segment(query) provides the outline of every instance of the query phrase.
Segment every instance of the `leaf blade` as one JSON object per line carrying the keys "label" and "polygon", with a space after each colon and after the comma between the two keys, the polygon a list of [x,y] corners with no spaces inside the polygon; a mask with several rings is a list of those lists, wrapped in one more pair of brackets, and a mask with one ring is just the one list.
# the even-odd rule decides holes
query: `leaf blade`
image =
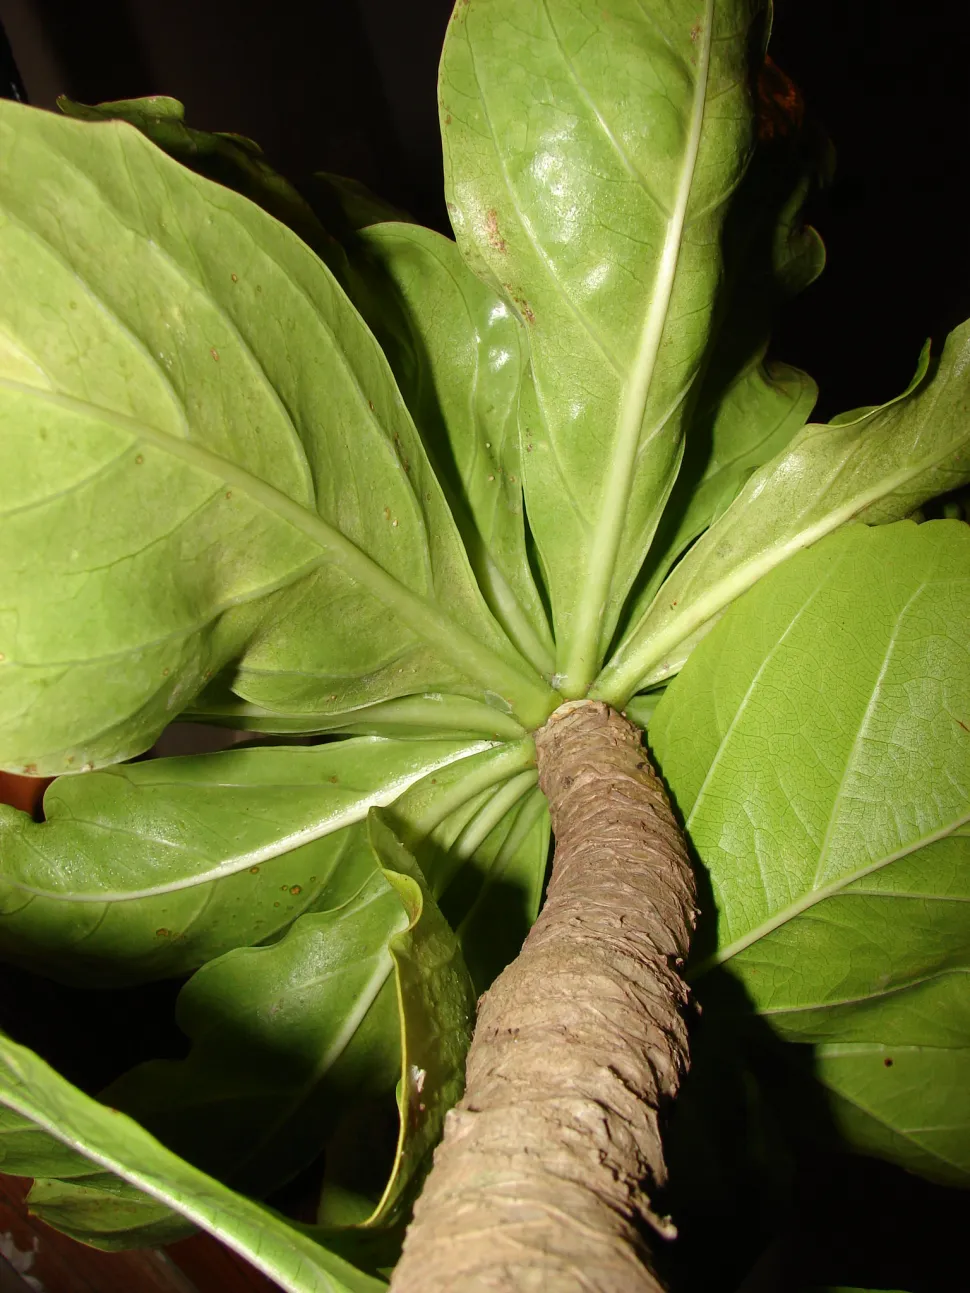
{"label": "leaf blade", "polygon": [[[581,696],[592,679],[676,475],[682,450],[682,418],[709,322],[722,206],[746,161],[750,121],[744,86],[745,32],[758,13],[757,3],[685,5],[615,5],[604,18],[598,5],[557,1],[511,4],[457,6],[444,46],[440,90],[447,193],[459,247],[477,273],[496,287],[528,326],[534,381],[526,387],[522,419],[527,507],[551,593],[564,695]],[[522,47],[529,56],[509,60],[508,50]]]}

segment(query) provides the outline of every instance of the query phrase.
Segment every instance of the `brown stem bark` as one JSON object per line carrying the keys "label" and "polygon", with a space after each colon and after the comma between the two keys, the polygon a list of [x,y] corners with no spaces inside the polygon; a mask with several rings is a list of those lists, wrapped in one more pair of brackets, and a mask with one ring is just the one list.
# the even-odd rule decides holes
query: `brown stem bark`
{"label": "brown stem bark", "polygon": [[658,1116],[675,1095],[689,1060],[682,1009],[688,992],[679,974],[696,918],[694,882],[685,842],[634,725],[602,703],[583,701],[562,706],[536,735],[540,783],[549,801],[557,849],[545,905],[519,956],[482,999],[467,1063],[466,1093],[449,1118],[391,1283],[391,1293],[532,1293],[654,1293],[662,1288],[646,1243],[644,1220],[663,1236],[673,1232],[669,1222],[654,1215],[648,1199],[667,1179]]}

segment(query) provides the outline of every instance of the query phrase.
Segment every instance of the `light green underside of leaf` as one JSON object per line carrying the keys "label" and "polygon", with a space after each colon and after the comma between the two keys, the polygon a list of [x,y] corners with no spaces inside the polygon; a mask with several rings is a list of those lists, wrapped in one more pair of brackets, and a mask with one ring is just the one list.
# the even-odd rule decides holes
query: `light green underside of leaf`
{"label": "light green underside of leaf", "polygon": [[[581,696],[592,679],[676,476],[682,449],[682,420],[704,347],[718,274],[718,230],[726,200],[744,169],[750,123],[743,69],[755,3],[614,5],[606,18],[592,2],[571,6],[503,1],[457,8],[446,38],[439,83],[447,194],[459,246],[469,263],[524,320],[530,344],[532,381],[524,386],[520,418],[527,510],[551,592],[562,693]],[[528,48],[528,59],[508,60],[512,44]]]}
{"label": "light green underside of leaf", "polygon": [[328,733],[418,739],[440,739],[444,733],[457,737],[515,741],[526,737],[525,729],[511,717],[488,705],[463,697],[439,693],[412,696],[383,702],[338,714],[277,713],[238,699],[221,687],[206,689],[181,717],[188,720],[271,734],[323,735]]}
{"label": "light green underside of leaf", "polygon": [[187,1060],[142,1063],[103,1092],[105,1101],[135,1116],[171,1147],[246,1192],[260,1196],[275,1189],[316,1158],[329,1135],[359,1099],[415,1088],[410,1065],[432,1072],[424,1110],[405,1110],[396,1163],[377,1213],[388,1213],[438,1133],[449,1100],[457,1100],[475,998],[456,938],[438,910],[417,867],[386,824],[373,816],[356,831],[346,862],[357,887],[338,906],[299,917],[283,939],[267,948],[240,948],[208,962],[186,985],[179,997],[177,1021],[193,1043]]}
{"label": "light green underside of leaf", "polygon": [[[817,397],[817,386],[805,373],[777,362],[766,367],[760,355],[732,383],[721,396],[715,410],[702,411],[692,419],[687,435],[710,436],[710,448],[702,474],[690,473],[686,457],[646,561],[651,575],[624,616],[627,623],[636,624],[649,606],[673,564],[689,545],[727,510],[752,472],[786,447],[794,434],[804,426]],[[709,432],[702,424],[711,421]],[[689,440],[687,454],[694,449]]]}
{"label": "light green underside of leaf", "polygon": [[[103,1095],[112,1104],[136,1113],[155,1132],[210,1170],[260,1194],[317,1154],[329,1130],[353,1113],[359,1098],[389,1093],[400,1078],[408,1125],[380,1212],[387,1217],[419,1168],[443,1112],[456,1099],[474,993],[461,989],[463,1024],[437,1017],[456,996],[439,978],[455,980],[454,957],[470,956],[479,993],[516,953],[538,910],[549,841],[548,813],[533,773],[514,775],[508,785],[524,780],[497,819],[494,807],[505,793],[488,790],[512,751],[492,750],[470,758],[464,786],[451,764],[414,785],[393,807],[393,828],[414,838],[429,875],[442,890],[456,874],[461,883],[447,891],[457,938],[438,920],[428,951],[413,943],[395,993],[391,972],[400,908],[376,873],[363,822],[340,831],[339,867],[307,916],[296,921],[289,935],[269,948],[234,951],[210,961],[180,997],[179,1021],[196,1042],[189,1062],[142,1065]],[[7,1131],[0,1118],[0,1164],[20,1174],[45,1177],[31,1201],[45,1219],[83,1241],[114,1249],[170,1241],[184,1231],[184,1223],[167,1209],[91,1170],[91,1165],[16,1125]],[[405,877],[401,900],[416,913],[414,885]],[[430,898],[422,901],[422,922],[435,916]],[[356,1255],[343,1231],[339,1251]]]}
{"label": "light green underside of leaf", "polygon": [[[970,734],[970,530],[957,521],[846,529],[781,566],[736,603],[666,691],[650,727],[650,738],[714,892],[717,949],[694,964],[691,977],[699,984],[718,965],[741,983],[753,1008],[785,1039],[815,1045],[821,1079],[837,1097],[840,1124],[856,1143],[941,1179],[970,1181],[970,1100],[964,1071],[970,1054]],[[949,1111],[941,1122],[927,1111],[935,1100]]]}
{"label": "light green underside of leaf", "polygon": [[264,707],[337,710],[416,691],[450,690],[526,710],[534,723],[551,707],[549,691],[510,646],[484,607],[435,477],[377,345],[322,263],[296,237],[247,201],[182,169],[124,124],[81,125],[7,103],[3,108],[4,166],[0,173],[0,468],[0,507],[4,515],[3,605],[18,611],[0,613],[0,677],[8,766],[55,770],[108,761],[140,751],[213,672],[242,655],[244,695]]}

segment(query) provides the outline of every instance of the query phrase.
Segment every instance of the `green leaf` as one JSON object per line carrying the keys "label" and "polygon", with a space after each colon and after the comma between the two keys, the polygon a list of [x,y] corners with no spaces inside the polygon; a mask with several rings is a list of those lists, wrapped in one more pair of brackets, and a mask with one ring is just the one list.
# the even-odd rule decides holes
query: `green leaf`
{"label": "green leaf", "polygon": [[368,228],[359,235],[351,250],[354,266],[369,290],[355,294],[355,302],[379,340],[448,497],[477,580],[493,613],[523,654],[546,676],[554,673],[554,647],[546,615],[530,569],[526,544],[522,492],[522,467],[517,424],[518,396],[528,356],[522,324],[500,297],[467,269],[454,242],[412,224],[390,223]]}
{"label": "green leaf", "polygon": [[302,916],[283,939],[269,948],[237,949],[201,968],[180,993],[177,1019],[193,1046],[185,1061],[154,1061],[136,1067],[106,1090],[102,1098],[132,1114],[178,1152],[249,1193],[268,1194],[314,1159],[351,1105],[399,1087],[401,1125],[395,1167],[373,1221],[386,1218],[439,1133],[445,1112],[459,1095],[475,997],[455,937],[436,908],[420,872],[386,824],[373,820],[355,831],[364,883],[340,906]]}
{"label": "green leaf", "polygon": [[665,688],[661,687],[652,691],[631,697],[623,711],[624,715],[646,731],[664,694]]}
{"label": "green leaf", "polygon": [[408,848],[414,853],[436,901],[445,893],[457,876],[472,864],[476,870],[491,863],[473,860],[490,839],[495,844],[493,833],[497,828],[511,829],[509,814],[533,790],[537,781],[534,745],[530,739],[515,746],[496,747],[470,757],[461,772],[450,765],[416,783],[388,810],[390,821]]}
{"label": "green leaf", "polygon": [[107,1172],[91,1173],[89,1162],[87,1174],[71,1179],[35,1179],[27,1198],[31,1213],[55,1229],[81,1242],[105,1251],[122,1251],[135,1248],[162,1247],[192,1234],[197,1227],[169,1207],[120,1178]]}
{"label": "green leaf", "polygon": [[91,1174],[91,1162],[58,1140],[53,1138],[28,1119],[14,1112],[5,1105],[0,1105],[0,1170],[7,1175],[29,1176],[45,1174],[69,1177]]}
{"label": "green leaf", "polygon": [[[37,824],[25,813],[0,805],[0,950],[5,959],[70,982],[116,986],[185,973],[236,947],[251,945],[283,932],[301,912],[336,903],[366,877],[352,872],[353,856],[346,827],[365,818],[370,806],[391,804],[412,785],[457,761],[466,763],[464,775],[475,776],[480,764],[469,759],[492,748],[487,742],[381,740],[362,738],[313,747],[233,749],[206,755],[146,761],[56,781],[45,793],[45,821]],[[515,757],[532,759],[531,746]]]}
{"label": "green leaf", "polygon": [[95,1246],[107,1249],[165,1245],[191,1232],[195,1227],[172,1210],[113,1174],[94,1170],[91,1161],[7,1107],[0,1104],[0,1170],[6,1174],[35,1177],[28,1201],[32,1212],[60,1230]]}
{"label": "green leaf", "polygon": [[466,694],[535,725],[555,706],[555,697],[506,640],[481,599],[437,481],[377,344],[322,262],[292,233],[248,201],[179,167],[125,123],[84,124],[3,102],[0,120],[0,508],[5,510],[0,585],[0,619],[0,717],[4,766],[41,773],[115,761],[143,750],[214,673],[238,659],[234,690],[265,709],[335,712],[424,690]]}
{"label": "green leaf", "polygon": [[[888,1160],[943,1184],[966,1188],[970,1180],[970,1038],[965,982],[970,960],[965,955],[962,967],[951,970],[949,989],[914,995],[908,1009],[912,1017],[922,1010],[936,1019],[953,1013],[948,1032],[957,1039],[956,1045],[896,1045],[893,1036],[914,1034],[885,1011],[868,1031],[877,1039],[859,1043],[824,1043],[816,1047],[816,1075],[828,1092],[830,1113],[837,1129],[857,1150]],[[970,849],[966,847],[960,862],[965,873],[970,865]],[[964,892],[963,903],[970,901]]]}
{"label": "green leaf", "polygon": [[290,1293],[378,1293],[386,1285],[357,1270],[269,1210],[237,1194],[171,1153],[128,1117],[91,1099],[58,1075],[35,1054],[0,1034],[0,1102],[54,1139],[73,1148],[196,1224],[205,1228]]}
{"label": "green leaf", "polygon": [[761,1],[623,0],[606,10],[592,0],[491,0],[456,6],[442,55],[440,95],[447,196],[459,247],[474,270],[497,290],[528,327],[533,383],[524,386],[521,416],[526,506],[551,595],[563,695],[582,696],[595,675],[679,469],[684,423],[708,336],[720,269],[719,234],[728,201],[748,162],[751,128],[746,69],[753,31],[764,19]]}
{"label": "green leaf", "polygon": [[834,1117],[854,1144],[946,1181],[970,1180],[970,1015],[965,987],[970,962],[970,584],[970,529],[956,521],[849,527],[780,566],[735,605],[668,688],[650,727],[651,742],[711,885],[716,916],[715,946],[692,969],[699,986],[717,965],[742,985],[752,1007],[786,1040],[814,1045],[819,1078],[832,1092]]}
{"label": "green leaf", "polygon": [[928,355],[925,351],[915,379],[903,396],[847,424],[807,426],[784,451],[755,473],[732,505],[688,553],[657,592],[654,602],[623,642],[590,693],[615,705],[634,692],[675,674],[694,647],[730,603],[781,562],[852,519],[878,525],[906,517],[924,501],[970,480],[970,326],[967,322],[951,334],[938,361],[927,369]]}
{"label": "green leaf", "polygon": [[277,713],[238,699],[214,682],[181,717],[188,720],[271,734],[304,735],[336,734],[439,739],[446,733],[458,737],[516,741],[526,736],[525,729],[509,715],[501,713],[489,705],[462,697],[438,693],[419,695],[381,702],[346,713],[334,715],[318,713]]}

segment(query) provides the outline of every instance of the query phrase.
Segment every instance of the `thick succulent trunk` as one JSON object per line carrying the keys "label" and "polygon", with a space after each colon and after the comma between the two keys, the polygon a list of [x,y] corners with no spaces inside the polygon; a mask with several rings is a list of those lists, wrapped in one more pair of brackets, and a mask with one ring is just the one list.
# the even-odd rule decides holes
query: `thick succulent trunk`
{"label": "thick succulent trunk", "polygon": [[449,1119],[392,1280],[391,1293],[476,1293],[480,1290],[549,1293],[644,1293],[662,1288],[646,1241],[651,1229],[669,1235],[671,1226],[652,1212],[649,1198],[666,1180],[659,1116],[676,1093],[689,1059],[682,1009],[688,993],[679,973],[696,917],[694,881],[683,837],[635,727],[602,703],[581,701],[562,706],[536,735],[540,781],[549,803],[557,848],[545,906],[517,958],[480,1001],[477,1027],[468,1056],[466,1094]]}

